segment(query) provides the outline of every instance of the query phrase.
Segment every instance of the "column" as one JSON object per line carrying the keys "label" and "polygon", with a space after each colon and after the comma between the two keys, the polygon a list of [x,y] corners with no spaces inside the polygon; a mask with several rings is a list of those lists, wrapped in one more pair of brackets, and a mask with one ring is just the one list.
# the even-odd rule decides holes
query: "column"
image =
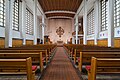
{"label": "column", "polygon": [[83,29],[84,33],[83,40],[83,44],[86,45],[87,43],[87,0],[84,0],[84,6],[83,19]]}
{"label": "column", "polygon": [[[71,31],[74,32],[75,30],[75,22],[74,24],[75,20],[74,22],[75,19],[74,18],[70,20],[72,20],[72,27]],[[76,34],[73,34],[72,37],[72,44],[75,44],[75,36],[74,35]]]}
{"label": "column", "polygon": [[97,45],[97,41],[98,37],[99,33],[98,35],[99,29],[98,31],[99,27],[99,0],[96,0],[94,6],[94,12],[95,10],[94,15],[94,20],[95,24],[94,33],[95,34],[94,39],[94,44]]}
{"label": "column", "polygon": [[6,21],[5,22],[5,48],[12,47],[12,19],[13,21],[12,17],[13,19],[12,13],[13,15],[13,6],[14,0],[5,0],[6,4],[4,5],[6,5],[5,12]]}
{"label": "column", "polygon": [[44,30],[45,26],[45,19],[43,15],[42,17],[42,35],[43,45],[44,43],[44,38],[45,32],[44,34],[45,28]]}
{"label": "column", "polygon": [[25,19],[26,15],[26,4],[24,0],[22,2],[22,22],[21,20],[22,24],[22,33],[23,45],[26,45],[26,17]]}
{"label": "column", "polygon": [[78,16],[76,16],[75,22],[76,34],[76,44],[78,44]]}
{"label": "column", "polygon": [[75,39],[73,35],[72,40],[72,44],[75,44]]}
{"label": "column", "polygon": [[34,45],[38,44],[37,43],[37,0],[34,0],[34,6],[33,10],[34,22]]}
{"label": "column", "polygon": [[108,0],[108,6],[109,4],[108,9],[108,47],[114,47],[114,0]]}

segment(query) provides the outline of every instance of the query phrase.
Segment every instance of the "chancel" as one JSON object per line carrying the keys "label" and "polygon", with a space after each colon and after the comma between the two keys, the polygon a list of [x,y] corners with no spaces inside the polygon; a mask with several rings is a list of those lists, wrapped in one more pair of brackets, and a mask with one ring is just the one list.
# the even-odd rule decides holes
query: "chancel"
{"label": "chancel", "polygon": [[120,80],[120,0],[0,0],[0,80],[57,80]]}

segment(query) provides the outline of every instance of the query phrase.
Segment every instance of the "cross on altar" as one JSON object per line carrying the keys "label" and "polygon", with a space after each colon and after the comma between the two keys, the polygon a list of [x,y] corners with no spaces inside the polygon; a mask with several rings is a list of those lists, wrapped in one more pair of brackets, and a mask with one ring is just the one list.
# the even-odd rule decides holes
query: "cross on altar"
{"label": "cross on altar", "polygon": [[63,36],[64,30],[60,27],[56,30],[57,36],[58,34],[60,38],[62,34]]}

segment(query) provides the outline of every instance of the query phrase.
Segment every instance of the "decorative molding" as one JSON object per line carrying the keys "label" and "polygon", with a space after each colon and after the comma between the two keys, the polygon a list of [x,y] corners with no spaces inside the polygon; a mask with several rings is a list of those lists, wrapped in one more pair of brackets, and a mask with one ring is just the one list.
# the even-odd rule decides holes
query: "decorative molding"
{"label": "decorative molding", "polygon": [[49,11],[45,12],[45,14],[58,13],[66,13],[73,14],[77,14],[75,12],[69,11],[63,11],[57,10],[55,11]]}
{"label": "decorative molding", "polygon": [[43,15],[46,17],[46,15],[45,15],[43,10],[41,6],[37,0],[37,7],[38,9],[41,13]]}
{"label": "decorative molding", "polygon": [[48,19],[54,19],[58,18],[67,19],[74,19],[72,17],[60,16],[54,16],[52,17],[48,17]]}
{"label": "decorative molding", "polygon": [[74,19],[78,14],[79,16],[82,11],[84,3],[84,0],[83,0],[77,11],[75,17],[74,15]]}

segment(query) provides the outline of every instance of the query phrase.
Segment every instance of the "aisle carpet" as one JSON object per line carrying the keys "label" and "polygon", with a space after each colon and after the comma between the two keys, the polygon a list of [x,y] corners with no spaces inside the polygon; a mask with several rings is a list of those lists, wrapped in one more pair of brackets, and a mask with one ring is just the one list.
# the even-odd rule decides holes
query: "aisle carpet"
{"label": "aisle carpet", "polygon": [[80,78],[76,71],[76,70],[73,66],[69,59],[65,53],[63,47],[58,47],[56,52],[54,56],[52,61],[51,62],[48,67],[43,74],[40,80],[80,80]]}

